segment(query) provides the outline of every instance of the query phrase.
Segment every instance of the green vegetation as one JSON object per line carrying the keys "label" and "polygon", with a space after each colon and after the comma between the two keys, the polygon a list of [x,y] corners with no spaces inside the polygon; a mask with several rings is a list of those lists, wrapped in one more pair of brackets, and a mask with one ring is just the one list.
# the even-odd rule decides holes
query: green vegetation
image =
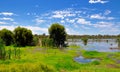
{"label": "green vegetation", "polygon": [[5,50],[4,43],[2,39],[0,39],[0,59],[5,59],[5,53],[6,55]]}
{"label": "green vegetation", "polygon": [[87,45],[88,39],[89,38],[82,38],[81,40],[83,41],[84,45]]}
{"label": "green vegetation", "polygon": [[10,30],[4,29],[3,28],[0,32],[0,38],[3,39],[4,42],[6,46],[12,45],[11,44],[14,42],[13,38],[13,34]]}
{"label": "green vegetation", "polygon": [[64,45],[66,38],[66,32],[64,26],[61,25],[57,23],[54,24],[53,23],[49,29],[50,38],[52,39],[56,47],[59,47]]}
{"label": "green vegetation", "polygon": [[33,39],[32,31],[25,28],[19,27],[17,27],[14,31],[14,37],[16,46],[22,46],[31,45],[31,43]]}
{"label": "green vegetation", "polygon": [[[35,35],[33,37],[31,30],[25,29],[27,28],[17,27],[14,31],[12,36],[12,32],[8,31],[9,30],[4,29],[1,31],[0,32],[0,54],[0,72],[119,72],[120,70],[120,52],[104,52],[90,51],[86,51],[82,49],[82,47],[75,45],[74,44],[67,47],[63,47],[62,49],[57,48],[65,44],[66,36],[65,28],[61,25],[57,24],[53,24],[49,29],[50,36],[46,36],[44,33],[40,39],[39,36]],[[82,55],[85,59],[94,59],[92,62],[86,63],[77,62],[73,59]],[[88,40],[88,36],[86,36],[82,39],[85,44],[86,44]],[[8,39],[9,35],[12,39],[13,36],[13,41],[9,42],[11,43],[7,44]],[[39,47],[39,43],[40,41],[41,45]],[[15,43],[16,45],[16,46],[14,45]],[[119,43],[118,45],[120,45]],[[10,45],[8,46],[6,45]],[[12,43],[13,42],[13,45]],[[35,46],[32,46],[33,45]]]}
{"label": "green vegetation", "polygon": [[[79,47],[74,45],[74,46],[72,45],[66,49],[66,48],[62,50],[57,48],[47,48],[35,46],[36,47],[29,47],[31,46],[25,47],[20,47],[20,52],[21,50],[20,57],[21,58],[15,58],[14,56],[14,52],[12,51],[11,55],[11,59],[9,60],[4,60],[6,61],[0,60],[0,72],[4,72],[8,71],[13,72],[30,72],[34,71],[35,72],[42,72],[40,71],[47,72],[81,72],[100,72],[119,72],[120,69],[118,68],[120,67],[119,63],[115,63],[120,59],[120,54],[119,52],[113,53],[101,52],[91,51],[87,51],[83,50]],[[92,62],[84,64],[83,63],[79,63],[74,61],[74,57],[79,56],[79,53],[86,58],[90,58],[99,59]],[[11,46],[7,46],[6,49],[12,48],[10,49],[13,50],[14,50],[15,47]],[[72,47],[74,48],[70,49],[68,49]]]}

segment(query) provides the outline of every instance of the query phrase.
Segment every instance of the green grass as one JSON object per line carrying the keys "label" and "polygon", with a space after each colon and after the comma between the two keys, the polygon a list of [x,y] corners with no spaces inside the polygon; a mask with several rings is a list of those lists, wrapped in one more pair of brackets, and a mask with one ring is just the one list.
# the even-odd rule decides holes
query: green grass
{"label": "green grass", "polygon": [[[53,48],[55,49],[50,48],[35,46],[37,47],[31,47],[29,46],[25,47],[21,47],[20,50],[20,58],[15,58],[14,55],[14,47],[12,46],[7,46],[6,49],[7,50],[11,49],[12,51],[11,59],[4,60],[0,60],[0,72],[119,72],[120,70],[120,64],[116,62],[119,60],[120,60],[120,52],[116,52],[112,53],[108,52],[104,52],[88,51],[82,50],[81,47],[73,45],[71,46],[68,47],[70,48],[61,49]],[[80,56],[78,55],[81,55],[85,57],[86,58],[91,58],[99,59],[92,62],[83,64],[84,63],[79,63],[74,61],[74,57]]]}

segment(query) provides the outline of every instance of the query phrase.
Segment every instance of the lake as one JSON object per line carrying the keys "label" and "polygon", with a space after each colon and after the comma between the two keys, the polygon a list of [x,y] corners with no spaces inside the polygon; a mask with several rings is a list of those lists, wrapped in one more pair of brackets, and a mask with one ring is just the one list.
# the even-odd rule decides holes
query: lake
{"label": "lake", "polygon": [[68,45],[73,45],[71,44],[76,45],[77,45],[84,49],[89,51],[93,51],[106,52],[120,52],[120,42],[117,42],[116,39],[89,39],[86,45],[85,45],[81,39],[68,39]]}

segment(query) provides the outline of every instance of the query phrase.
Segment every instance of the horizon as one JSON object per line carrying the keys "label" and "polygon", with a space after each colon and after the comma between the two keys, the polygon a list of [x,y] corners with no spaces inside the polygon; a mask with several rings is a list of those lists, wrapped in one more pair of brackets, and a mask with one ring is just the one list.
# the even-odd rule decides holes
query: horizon
{"label": "horizon", "polygon": [[35,34],[41,35],[45,33],[47,36],[48,34],[48,28],[54,23],[58,23],[64,26],[66,30],[67,34],[72,35],[112,35],[120,35],[120,11],[119,6],[120,6],[119,2],[120,2],[119,0],[73,0],[54,0],[50,1],[46,0],[30,0],[20,1],[16,0],[12,1],[8,0],[1,0],[0,3],[0,30],[4,28],[5,28],[12,31],[18,26],[27,28],[29,29]]}

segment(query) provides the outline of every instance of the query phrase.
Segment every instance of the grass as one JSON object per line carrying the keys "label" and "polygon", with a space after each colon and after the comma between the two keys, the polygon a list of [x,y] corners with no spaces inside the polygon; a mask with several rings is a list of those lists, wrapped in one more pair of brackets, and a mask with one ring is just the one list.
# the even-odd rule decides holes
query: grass
{"label": "grass", "polygon": [[[53,48],[55,49],[50,48],[35,46],[37,47],[28,47],[30,46],[25,47],[21,47],[20,50],[20,58],[14,58],[14,47],[12,46],[7,46],[6,49],[7,50],[11,49],[12,51],[11,59],[4,60],[0,60],[0,72],[119,72],[120,70],[120,66],[118,62],[120,59],[120,52],[113,52],[115,53],[106,52],[88,51],[82,50],[79,46],[71,45],[73,46],[69,46],[69,48],[61,49]],[[99,59],[92,62],[83,64],[84,63],[79,63],[74,61],[74,57],[78,56],[81,55],[85,57],[86,58],[91,58]]]}

